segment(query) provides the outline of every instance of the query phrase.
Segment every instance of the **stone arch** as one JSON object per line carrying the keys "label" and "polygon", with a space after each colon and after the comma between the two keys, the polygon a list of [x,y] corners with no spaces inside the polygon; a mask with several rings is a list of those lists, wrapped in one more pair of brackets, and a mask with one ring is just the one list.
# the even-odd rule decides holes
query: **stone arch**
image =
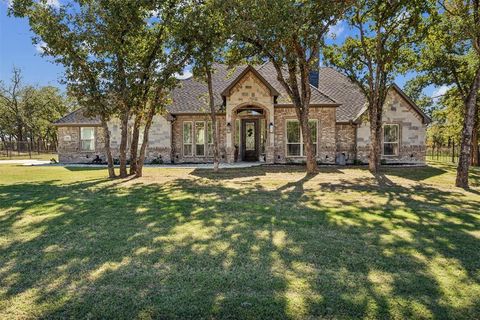
{"label": "stone arch", "polygon": [[230,144],[232,147],[232,152],[235,145],[236,121],[238,119],[237,112],[238,110],[259,109],[263,110],[263,117],[258,117],[265,120],[265,129],[266,133],[265,146],[265,152],[267,163],[273,161],[274,137],[274,132],[270,132],[269,127],[270,123],[274,123],[273,104],[270,108],[264,104],[253,101],[247,101],[239,104],[233,107],[229,111],[229,120],[226,122],[230,122],[231,126],[231,132],[229,140]]}

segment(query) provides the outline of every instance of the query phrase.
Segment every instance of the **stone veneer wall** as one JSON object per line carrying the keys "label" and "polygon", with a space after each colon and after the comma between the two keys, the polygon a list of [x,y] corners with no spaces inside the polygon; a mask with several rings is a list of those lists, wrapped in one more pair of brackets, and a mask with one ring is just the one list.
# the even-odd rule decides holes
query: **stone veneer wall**
{"label": "stone veneer wall", "polygon": [[[105,161],[103,127],[95,126],[95,151],[89,152],[80,150],[80,126],[66,126],[59,127],[57,132],[59,144],[58,151],[60,163],[91,163],[97,154]],[[147,163],[161,156],[162,160],[166,163],[171,163],[171,125],[164,116],[156,115],[153,120],[149,135],[149,141],[146,152],[146,161]],[[121,133],[120,132],[120,120],[114,119],[108,123],[110,134],[110,141],[113,157],[118,159]],[[127,157],[130,157],[129,145],[130,147],[131,130],[133,126],[133,120],[129,128],[129,139],[127,149]]]}
{"label": "stone veneer wall", "polygon": [[[265,112],[265,117],[267,125],[274,122],[274,116],[273,97],[267,86],[251,72],[247,72],[230,91],[229,95],[226,99],[226,122],[230,122],[232,126],[232,129],[230,133],[226,133],[226,139],[225,143],[227,159],[230,163],[234,161],[235,148],[234,145],[234,130],[235,120],[237,119],[236,112],[239,108],[252,106],[262,108]],[[273,163],[274,159],[273,158],[274,144],[273,137],[267,130],[267,140],[265,146],[267,163]]]}
{"label": "stone veneer wall", "polygon": [[345,156],[346,162],[350,164],[354,162],[356,158],[356,145],[355,141],[356,135],[356,124],[342,124],[336,123],[336,156],[339,157],[342,153],[346,155]]}
{"label": "stone veneer wall", "polygon": [[[383,119],[383,123],[394,124],[399,124],[400,133],[400,139],[399,152],[398,156],[381,156],[388,163],[425,163],[426,149],[425,142],[427,125],[422,123],[422,118],[410,105],[405,99],[399,95],[397,91],[392,89],[389,92],[384,108]],[[358,126],[357,135],[357,159],[367,164],[369,156],[370,128],[368,122],[364,121]]]}
{"label": "stone veneer wall", "polygon": [[[332,107],[311,107],[309,115],[309,119],[317,119],[318,121],[317,161],[321,163],[335,163],[336,145],[335,139],[336,133],[336,128],[335,124],[336,118],[336,108]],[[305,161],[305,157],[286,157],[286,129],[285,125],[287,119],[297,119],[296,113],[294,107],[275,107],[275,142],[274,159],[275,163],[300,163]]]}
{"label": "stone veneer wall", "polygon": [[65,126],[63,127],[58,127],[57,135],[58,137],[58,147],[59,163],[90,163],[94,159],[96,155],[103,156],[104,145],[103,132],[103,128],[96,126],[95,129],[95,141],[94,143],[95,151],[82,151],[80,147],[80,126]]}
{"label": "stone veneer wall", "polygon": [[[194,156],[183,156],[183,122],[188,121],[193,122],[193,127],[195,121],[210,121],[210,114],[199,114],[191,115],[176,115],[176,119],[173,123],[172,128],[172,144],[173,148],[172,152],[173,158],[175,163],[205,163],[213,161],[213,157],[209,156],[202,157]],[[226,162],[226,149],[225,145],[226,131],[225,115],[220,113],[217,117],[218,136],[219,140],[220,162]]]}

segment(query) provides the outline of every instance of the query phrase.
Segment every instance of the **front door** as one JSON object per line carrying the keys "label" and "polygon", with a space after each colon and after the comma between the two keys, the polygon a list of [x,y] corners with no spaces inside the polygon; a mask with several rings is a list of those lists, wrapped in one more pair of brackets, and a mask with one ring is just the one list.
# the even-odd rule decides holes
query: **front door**
{"label": "front door", "polygon": [[259,137],[258,124],[258,120],[254,119],[243,119],[242,122],[242,161],[258,161],[259,157]]}

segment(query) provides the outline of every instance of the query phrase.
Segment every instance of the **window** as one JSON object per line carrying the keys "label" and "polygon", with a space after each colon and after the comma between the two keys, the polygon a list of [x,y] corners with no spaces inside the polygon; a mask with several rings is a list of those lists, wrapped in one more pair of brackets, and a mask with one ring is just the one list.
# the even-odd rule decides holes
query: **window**
{"label": "window", "polygon": [[183,150],[184,156],[192,156],[192,129],[192,122],[183,122]]}
{"label": "window", "polygon": [[[293,157],[296,156],[305,156],[305,146],[303,142],[303,137],[301,131],[300,124],[298,120],[286,120],[286,134],[287,156]],[[318,139],[317,128],[317,120],[309,120],[309,127],[310,127],[314,153],[316,156],[317,150],[317,143]]]}
{"label": "window", "polygon": [[383,155],[388,156],[394,156],[398,155],[399,149],[399,125],[397,124],[385,124],[383,127]]}
{"label": "window", "polygon": [[205,127],[205,122],[201,121],[203,122],[195,122],[195,155],[198,156],[205,156],[205,134],[206,136]]}
{"label": "window", "polygon": [[212,121],[208,121],[207,124],[207,155],[209,156],[213,156],[214,152],[213,132],[213,128]]}
{"label": "window", "polygon": [[86,151],[94,151],[95,145],[95,131],[93,127],[82,127],[81,126],[80,131],[81,150]]}

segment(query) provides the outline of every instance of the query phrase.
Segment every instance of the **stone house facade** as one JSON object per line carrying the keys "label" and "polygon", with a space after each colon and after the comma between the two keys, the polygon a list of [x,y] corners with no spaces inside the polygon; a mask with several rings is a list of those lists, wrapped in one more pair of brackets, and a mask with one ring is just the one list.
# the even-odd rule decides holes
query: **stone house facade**
{"label": "stone house facade", "polygon": [[[217,129],[221,161],[230,163],[238,161],[259,161],[267,163],[300,163],[305,161],[303,141],[295,110],[288,96],[277,79],[275,70],[271,64],[267,63],[258,67],[242,66],[231,70],[220,64],[216,64],[213,81],[215,105],[217,109]],[[369,126],[365,118],[366,100],[359,88],[344,75],[329,67],[323,67],[311,75],[311,86],[312,92],[309,123],[318,162],[327,164],[368,162]],[[160,159],[165,163],[196,163],[213,162],[213,128],[210,119],[206,84],[191,77],[181,81],[180,85],[171,92],[172,102],[164,114],[155,116],[149,135],[149,144],[147,150],[147,162]],[[385,162],[398,163],[425,163],[425,139],[426,127],[430,120],[402,91],[398,86],[393,85],[389,91],[383,115],[382,144],[382,158]],[[55,123],[58,128],[58,150],[60,163],[87,163],[98,157],[105,160],[102,129],[99,119],[86,117],[81,108],[67,115]],[[118,157],[120,138],[120,124],[117,118],[108,123],[114,157]]]}

